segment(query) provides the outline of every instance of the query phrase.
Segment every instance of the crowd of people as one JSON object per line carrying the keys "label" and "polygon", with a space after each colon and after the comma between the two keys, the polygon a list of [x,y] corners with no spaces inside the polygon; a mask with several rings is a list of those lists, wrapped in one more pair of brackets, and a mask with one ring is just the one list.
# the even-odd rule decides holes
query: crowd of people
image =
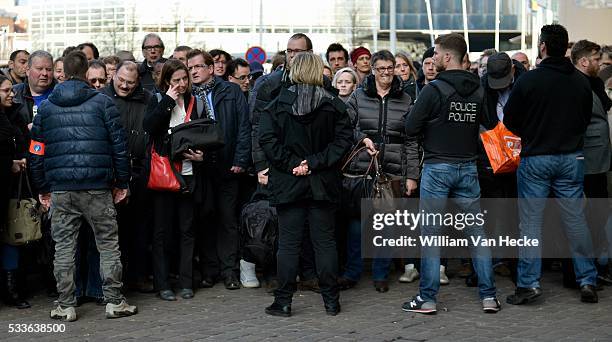
{"label": "crowd of people", "polygon": [[[329,45],[323,58],[314,53],[310,37],[299,32],[289,38],[286,48],[271,59],[272,72],[265,74],[261,63],[245,61],[219,49],[208,51],[178,45],[165,59],[166,47],[158,34],[147,34],[142,41],[143,62],[138,63],[128,50],[102,58],[93,42],[70,47],[57,59],[45,51],[14,50],[0,80],[0,136],[1,222],[6,223],[8,200],[31,186],[28,196],[37,200],[43,213],[42,239],[23,247],[0,242],[4,303],[21,309],[30,308],[24,279],[37,277],[55,301],[50,317],[71,321],[78,319],[75,308],[88,301],[105,306],[106,318],[130,316],[138,312],[123,296],[123,288],[156,295],[164,301],[189,300],[201,289],[220,283],[229,290],[265,286],[275,297],[266,314],[290,317],[292,298],[298,287],[321,293],[327,315],[340,313],[340,291],[357,286],[366,265],[371,265],[373,288],[378,292],[389,292],[391,268],[401,269],[400,283],[410,283],[420,278],[419,292],[402,305],[404,311],[435,314],[438,289],[451,281],[447,274],[448,260],[441,257],[439,248],[422,248],[421,259],[363,258],[360,200],[368,196],[367,182],[358,181],[371,174],[374,160],[378,171],[402,189],[396,197],[430,199],[465,198],[465,211],[479,211],[478,198],[606,198],[611,155],[608,115],[612,102],[612,48],[584,40],[569,44],[567,30],[558,24],[542,27],[538,45],[539,56],[534,66],[523,51],[510,55],[489,49],[476,61],[470,61],[464,37],[454,33],[439,36],[419,61],[408,52],[370,51],[364,46],[349,51],[339,43]],[[592,223],[580,206],[561,208],[574,263],[563,260],[564,285],[579,289],[581,301],[596,304],[598,287],[612,284],[609,259],[612,255],[612,226],[607,205],[596,212],[605,219]],[[517,248],[517,259],[493,259],[489,247],[472,248],[472,259],[461,259],[458,275],[466,278],[466,285],[478,287],[483,312],[494,313],[502,308],[496,294],[495,274],[513,277],[517,290],[504,301],[514,305],[529,303],[541,296],[542,259],[537,249]],[[502,123],[522,140],[521,163],[515,172],[494,174],[478,134]],[[175,154],[170,142],[176,127],[210,118],[222,131],[223,147],[212,149],[192,147]],[[543,206],[521,200],[516,208],[499,213],[495,224],[515,225],[523,236],[541,237]],[[249,204],[263,200],[272,226],[265,259],[247,249]],[[152,185],[154,164],[166,158],[166,177],[179,180],[180,187],[171,189]],[[432,202],[422,200],[422,210],[444,210]],[[422,226],[421,235],[434,235],[435,226]],[[474,114],[457,119],[456,106]]]}

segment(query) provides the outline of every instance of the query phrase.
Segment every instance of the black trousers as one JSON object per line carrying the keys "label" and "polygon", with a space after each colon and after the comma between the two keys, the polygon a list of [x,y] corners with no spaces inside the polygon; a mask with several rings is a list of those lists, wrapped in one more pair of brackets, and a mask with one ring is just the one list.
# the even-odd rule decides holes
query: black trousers
{"label": "black trousers", "polygon": [[233,275],[237,275],[239,271],[238,260],[239,243],[238,222],[239,180],[235,178],[222,177],[219,172],[210,168],[207,172],[207,176],[213,177],[212,185],[213,189],[212,193],[215,210],[213,214],[203,220],[201,230],[198,243],[201,267],[202,274],[214,277],[218,274],[223,278]]}
{"label": "black trousers", "polygon": [[319,284],[324,301],[331,303],[339,298],[337,286],[338,264],[335,236],[335,207],[332,203],[317,201],[307,200],[295,203],[277,206],[279,226],[279,244],[277,256],[277,273],[279,286],[275,292],[275,301],[283,305],[291,303],[293,295],[297,288],[296,283],[301,250],[305,230],[309,229],[311,242],[314,250],[316,267],[319,280]]}
{"label": "black trousers", "polygon": [[[584,176],[584,193],[587,199],[587,205],[585,209],[585,213],[587,221],[591,234],[593,240],[594,254],[597,260],[602,251],[606,249],[608,244],[607,238],[605,232],[606,221],[609,213],[607,202],[601,199],[608,198],[606,172],[599,174],[590,174]],[[576,283],[572,259],[562,259],[563,284],[567,287],[575,287]],[[596,263],[599,273],[605,268],[597,263]],[[594,199],[591,201],[588,199]]]}
{"label": "black trousers", "polygon": [[310,237],[309,222],[305,221],[306,228],[303,232],[302,245],[299,261],[299,273],[301,281],[307,281],[311,280],[316,279],[317,275],[316,270],[315,255],[312,240]]}
{"label": "black trousers", "polygon": [[193,226],[194,214],[194,209],[193,198],[191,194],[152,191],[153,196],[153,215],[154,219],[153,242],[153,268],[155,287],[158,291],[170,289],[169,279],[169,251],[172,247],[170,236],[173,234],[173,226],[176,222],[178,229],[180,249],[179,282],[181,288],[187,288],[191,289],[193,286],[193,270],[194,230]]}
{"label": "black trousers", "polygon": [[153,213],[151,194],[139,177],[133,177],[133,181],[130,182],[130,195],[127,202],[118,208],[119,241],[123,266],[124,264],[124,278],[129,281],[142,281],[148,276],[150,255],[149,248],[152,236],[150,226],[152,222],[151,218]]}
{"label": "black trousers", "polygon": [[584,180],[584,192],[587,198],[587,206],[585,211],[586,217],[591,233],[596,258],[600,256],[603,251],[607,250],[609,242],[605,231],[609,213],[608,201],[607,180],[606,172],[599,174],[595,174],[585,175]]}

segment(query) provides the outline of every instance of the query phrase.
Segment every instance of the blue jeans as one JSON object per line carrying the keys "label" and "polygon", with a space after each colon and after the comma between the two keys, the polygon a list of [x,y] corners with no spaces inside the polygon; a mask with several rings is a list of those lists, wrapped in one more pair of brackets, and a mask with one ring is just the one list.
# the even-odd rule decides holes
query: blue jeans
{"label": "blue jeans", "polygon": [[[469,163],[455,164],[440,163],[436,164],[424,164],[421,181],[420,192],[420,209],[428,213],[445,213],[446,198],[457,198],[460,209],[464,213],[480,214],[480,189],[476,164],[473,161]],[[435,302],[440,285],[440,247],[422,247],[421,251],[420,290],[420,295],[423,300]],[[481,299],[497,296],[491,260],[491,252],[489,247],[477,246],[470,247],[473,265],[478,277],[479,294]],[[472,236],[486,237],[482,226],[463,229],[463,233],[468,240]],[[422,236],[440,235],[441,227],[434,225],[424,225],[421,230]],[[433,201],[427,201],[430,199],[442,199]]]}
{"label": "blue jeans", "polygon": [[[576,201],[558,201],[562,220],[565,224],[565,229],[573,259],[576,280],[579,285],[595,285],[597,274],[593,259],[593,245],[582,206],[578,204],[583,195],[584,165],[584,158],[582,152],[568,154],[528,156],[522,158],[517,174],[518,197],[524,200],[519,200],[520,235],[532,239],[541,239],[541,233],[546,200],[551,192],[555,198],[570,199],[576,199]],[[532,247],[519,247],[519,254],[517,286],[527,288],[540,287],[539,281],[541,274],[541,249]]]}
{"label": "blue jeans", "polygon": [[348,223],[347,242],[347,259],[343,277],[355,281],[359,281],[363,268],[363,261],[361,253],[361,220],[353,219]]}
{"label": "blue jeans", "polygon": [[[347,260],[343,276],[348,279],[355,281],[359,281],[363,268],[363,261],[361,251],[361,220],[350,220],[348,227],[347,246]],[[392,258],[374,258],[372,261],[372,277],[374,281],[382,281],[387,280]]]}
{"label": "blue jeans", "polygon": [[17,246],[6,244],[0,244],[0,256],[2,263],[2,270],[7,271],[12,271],[17,270],[19,261],[19,250]]}

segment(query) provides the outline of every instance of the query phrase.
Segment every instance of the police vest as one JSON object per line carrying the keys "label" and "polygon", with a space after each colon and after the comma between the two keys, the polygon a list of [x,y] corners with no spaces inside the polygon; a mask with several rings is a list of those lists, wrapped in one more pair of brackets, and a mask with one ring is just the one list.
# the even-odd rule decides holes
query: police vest
{"label": "police vest", "polygon": [[428,124],[425,130],[423,143],[426,154],[435,155],[457,160],[475,160],[478,154],[478,140],[480,120],[482,115],[484,95],[484,91],[481,86],[467,97],[461,96],[452,85],[442,80],[435,80],[430,83],[438,91],[440,98],[440,112]]}

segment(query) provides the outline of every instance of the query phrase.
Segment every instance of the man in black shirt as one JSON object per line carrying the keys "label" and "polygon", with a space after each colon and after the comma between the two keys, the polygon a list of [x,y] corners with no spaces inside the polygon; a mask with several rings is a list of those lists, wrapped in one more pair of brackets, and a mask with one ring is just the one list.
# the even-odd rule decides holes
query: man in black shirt
{"label": "man in black shirt", "polygon": [[[424,162],[420,187],[421,209],[426,213],[443,213],[445,206],[446,198],[462,198],[459,204],[463,212],[476,214],[480,212],[479,196],[480,192],[476,163],[478,155],[478,143],[479,125],[490,126],[485,120],[486,104],[484,91],[477,76],[463,69],[462,62],[467,50],[466,42],[459,33],[441,36],[435,41],[434,62],[439,73],[436,79],[424,87],[406,120],[406,129],[408,136],[417,137],[423,136]],[[422,245],[420,293],[402,306],[404,311],[423,313],[436,313],[436,297],[440,284],[440,246],[427,247]],[[478,276],[480,297],[484,311],[494,313],[500,310],[500,304],[496,297],[496,291],[492,269],[490,248],[478,245],[470,246],[474,268]],[[434,224],[422,226],[421,236],[429,237],[443,234],[448,228]],[[485,237],[482,224],[463,228],[463,233],[475,237]]]}

